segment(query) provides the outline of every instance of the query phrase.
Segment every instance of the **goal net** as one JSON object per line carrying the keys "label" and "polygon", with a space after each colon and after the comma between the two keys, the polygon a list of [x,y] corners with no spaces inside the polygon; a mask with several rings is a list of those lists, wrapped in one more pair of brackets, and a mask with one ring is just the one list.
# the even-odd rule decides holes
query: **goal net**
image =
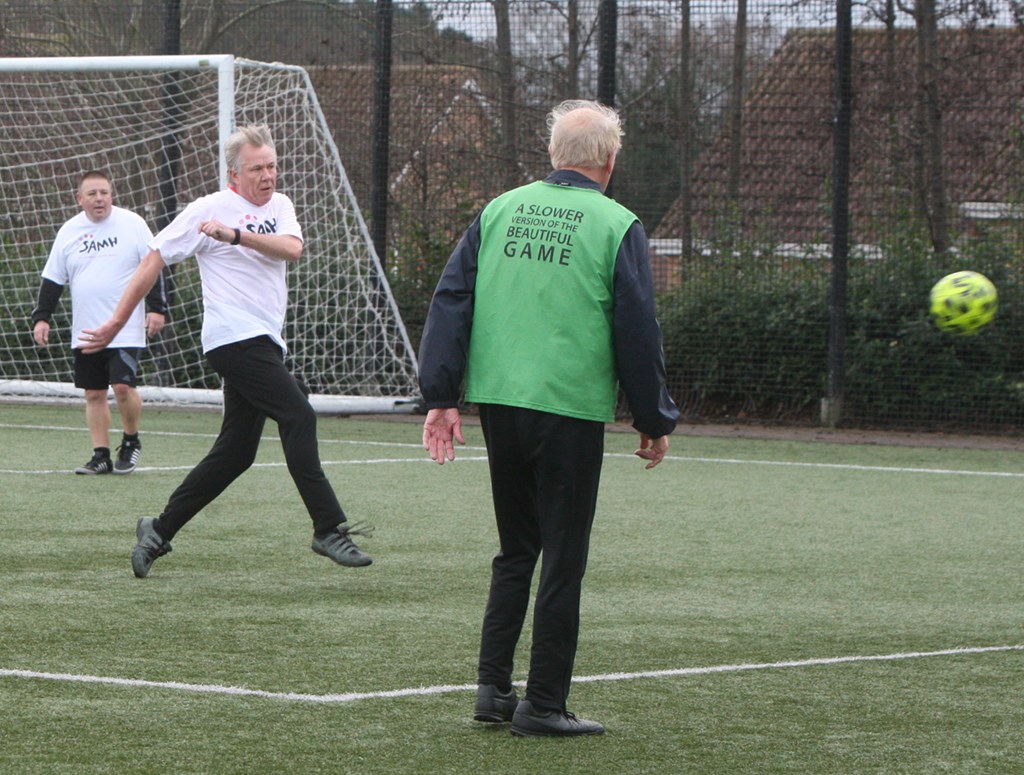
{"label": "goal net", "polygon": [[[32,340],[30,315],[36,301],[42,270],[58,227],[79,210],[73,197],[81,172],[101,168],[112,177],[115,204],[141,214],[156,232],[193,199],[224,187],[227,181],[221,143],[238,124],[268,123],[276,141],[280,171],[278,189],[293,199],[305,238],[304,258],[289,268],[290,309],[285,331],[290,369],[309,386],[314,407],[325,412],[413,411],[417,404],[415,356],[335,145],[306,72],[302,68],[222,57],[112,57],[0,59],[0,293],[0,394],[44,397],[81,396],[71,385],[70,293],[66,290],[55,315],[49,347],[37,348]],[[185,261],[166,276],[171,297],[171,322],[146,351],[140,372],[144,400],[179,403],[220,403],[220,380],[203,358],[200,343],[202,301],[197,262]]]}

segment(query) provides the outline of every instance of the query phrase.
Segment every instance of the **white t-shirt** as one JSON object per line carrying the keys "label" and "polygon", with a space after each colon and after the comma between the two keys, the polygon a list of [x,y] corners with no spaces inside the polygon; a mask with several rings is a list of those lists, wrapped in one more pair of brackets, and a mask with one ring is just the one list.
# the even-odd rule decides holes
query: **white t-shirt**
{"label": "white t-shirt", "polygon": [[[96,224],[82,212],[71,218],[59,229],[42,274],[43,278],[70,288],[72,308],[72,348],[80,348],[81,330],[97,328],[108,320],[114,311],[129,280],[147,251],[147,243],[153,236],[145,221],[134,212],[115,206],[108,217]],[[146,345],[144,304],[140,303],[133,312],[128,322],[114,338],[108,347],[142,347]]]}
{"label": "white t-shirt", "polygon": [[203,295],[204,316],[202,330],[202,344],[204,352],[232,343],[267,334],[286,351],[282,333],[287,307],[286,261],[267,257],[255,250],[218,241],[199,232],[199,225],[206,220],[216,219],[228,226],[256,233],[303,237],[291,199],[277,192],[265,206],[257,206],[230,189],[196,199],[149,242],[149,247],[159,251],[164,263],[170,266],[195,255],[199,266]]}

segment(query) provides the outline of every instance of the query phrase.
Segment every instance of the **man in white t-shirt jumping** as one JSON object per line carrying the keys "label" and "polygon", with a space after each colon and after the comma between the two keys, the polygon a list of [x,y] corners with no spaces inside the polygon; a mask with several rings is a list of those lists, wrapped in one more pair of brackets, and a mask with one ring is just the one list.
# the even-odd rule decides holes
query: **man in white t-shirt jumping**
{"label": "man in white t-shirt jumping", "polygon": [[171,551],[170,541],[185,524],[253,464],[266,418],[277,422],[287,466],[314,524],[312,550],[344,566],[367,566],[373,561],[352,542],[350,535],[361,532],[351,527],[320,464],[315,413],[302,386],[283,364],[286,345],[282,337],[287,305],[286,265],[302,257],[303,238],[291,199],[275,191],[278,173],[276,149],[267,126],[244,126],[227,139],[225,149],[230,188],[195,200],[149,243],[149,249],[108,321],[81,334],[85,352],[99,351],[116,335],[163,269],[195,255],[199,266],[203,295],[202,347],[209,362],[223,380],[224,410],[220,433],[211,450],[174,491],[159,517],[143,517],[138,520],[132,564],[136,577],[147,577],[155,559]]}
{"label": "man in white t-shirt jumping", "polygon": [[[129,311],[125,325],[104,349],[85,353],[80,344],[81,332],[108,319],[144,255],[152,233],[140,215],[113,205],[113,188],[108,174],[94,169],[81,175],[75,197],[81,211],[60,227],[43,270],[37,304],[32,314],[33,337],[39,348],[48,346],[53,316],[65,287],[70,287],[72,304],[72,335],[74,384],[85,391],[87,424],[93,447],[93,457],[75,470],[75,474],[128,474],[136,469],[142,447],[138,436],[142,404],[137,388],[140,350],[146,346],[146,335],[155,336],[164,326],[167,305],[161,277],[156,278],[146,298],[146,313],[140,300]],[[112,387],[123,425],[123,435],[116,462],[111,459],[109,435],[111,417],[107,389]]]}

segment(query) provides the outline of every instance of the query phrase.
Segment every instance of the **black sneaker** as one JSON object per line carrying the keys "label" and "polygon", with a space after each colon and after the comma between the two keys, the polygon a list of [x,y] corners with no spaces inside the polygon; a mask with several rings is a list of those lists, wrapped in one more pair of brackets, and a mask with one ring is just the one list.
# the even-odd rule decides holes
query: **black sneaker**
{"label": "black sneaker", "polygon": [[81,475],[97,475],[110,473],[113,469],[113,465],[109,456],[102,456],[94,455],[89,461],[75,469],[74,473]]}
{"label": "black sneaker", "polygon": [[477,697],[474,708],[473,720],[490,723],[501,723],[511,721],[518,704],[518,699],[514,688],[503,694],[496,685],[480,684],[477,688]]}
{"label": "black sneaker", "polygon": [[139,578],[145,578],[149,573],[153,563],[157,558],[172,551],[171,543],[160,536],[153,527],[155,517],[143,517],[138,520],[136,532],[137,538],[137,543],[132,552],[132,566],[135,576]]}
{"label": "black sneaker", "polygon": [[117,459],[113,466],[113,473],[118,474],[128,474],[134,471],[137,467],[141,452],[141,443],[137,440],[124,440],[121,446],[118,447],[118,454]]}
{"label": "black sneaker", "polygon": [[352,542],[350,535],[372,535],[373,526],[352,526],[344,521],[322,538],[314,535],[312,543],[312,549],[315,553],[329,558],[338,564],[349,567],[358,567],[367,566],[372,563],[372,558],[363,552]]}

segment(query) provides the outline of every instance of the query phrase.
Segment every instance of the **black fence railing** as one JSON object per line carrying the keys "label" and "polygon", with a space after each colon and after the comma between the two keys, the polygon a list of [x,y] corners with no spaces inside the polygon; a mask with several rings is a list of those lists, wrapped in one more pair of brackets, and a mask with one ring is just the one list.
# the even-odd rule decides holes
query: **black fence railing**
{"label": "black fence railing", "polygon": [[[1020,308],[1024,204],[1020,96],[1024,91],[1024,29],[1002,5],[918,0],[910,13],[900,4],[773,0],[561,0],[457,0],[426,2],[218,2],[184,12],[171,0],[160,15],[144,0],[46,3],[0,0],[0,56],[222,53],[307,67],[415,345],[434,284],[453,244],[480,206],[504,188],[544,176],[548,167],[543,117],[552,104],[567,97],[602,98],[622,110],[627,132],[611,193],[639,216],[649,232],[672,390],[690,420],[748,420],[1014,433],[1024,425],[1024,323]],[[960,269],[980,270],[996,283],[1001,306],[994,322],[972,337],[940,333],[928,320],[928,289],[945,274]],[[849,156],[839,165],[835,149],[846,146]]]}

